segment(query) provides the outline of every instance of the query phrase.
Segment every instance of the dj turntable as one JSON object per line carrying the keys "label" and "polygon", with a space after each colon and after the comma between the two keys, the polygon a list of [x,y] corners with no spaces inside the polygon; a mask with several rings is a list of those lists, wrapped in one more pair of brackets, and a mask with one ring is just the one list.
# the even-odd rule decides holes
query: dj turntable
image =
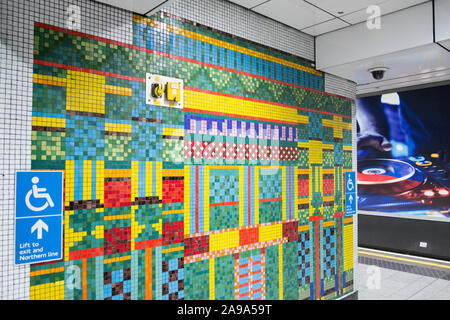
{"label": "dj turntable", "polygon": [[429,157],[419,156],[399,160],[391,159],[371,159],[358,162],[358,206],[360,210],[387,212],[405,212],[419,215],[450,216],[450,168],[446,158],[443,154],[433,153]]}

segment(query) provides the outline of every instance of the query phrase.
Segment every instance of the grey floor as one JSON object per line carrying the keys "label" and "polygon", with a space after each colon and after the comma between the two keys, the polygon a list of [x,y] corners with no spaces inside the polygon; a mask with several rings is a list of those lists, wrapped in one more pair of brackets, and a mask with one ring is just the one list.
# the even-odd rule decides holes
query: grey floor
{"label": "grey floor", "polygon": [[359,262],[356,274],[356,283],[359,300],[450,300],[450,269],[426,266],[422,264],[406,263],[395,260],[380,258],[366,255],[359,253],[358,262]]}

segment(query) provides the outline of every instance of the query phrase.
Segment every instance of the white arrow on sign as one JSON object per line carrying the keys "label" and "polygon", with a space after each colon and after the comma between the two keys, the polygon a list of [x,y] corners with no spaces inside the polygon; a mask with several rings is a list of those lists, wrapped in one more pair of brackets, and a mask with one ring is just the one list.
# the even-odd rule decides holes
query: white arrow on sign
{"label": "white arrow on sign", "polygon": [[48,225],[45,223],[40,219],[32,226],[31,230],[31,234],[33,234],[37,229],[37,239],[42,239],[42,232],[43,228],[47,233],[48,231]]}
{"label": "white arrow on sign", "polygon": [[353,196],[351,195],[350,194],[349,199],[350,204],[352,204],[353,200]]}

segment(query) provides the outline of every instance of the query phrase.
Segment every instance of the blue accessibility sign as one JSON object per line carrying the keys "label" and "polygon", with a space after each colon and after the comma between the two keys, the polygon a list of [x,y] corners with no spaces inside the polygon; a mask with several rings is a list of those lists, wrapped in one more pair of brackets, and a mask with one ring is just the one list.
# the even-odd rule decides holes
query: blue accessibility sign
{"label": "blue accessibility sign", "polygon": [[62,240],[63,204],[63,171],[20,171],[16,172],[15,207],[15,264],[29,264],[62,259]]}
{"label": "blue accessibility sign", "polygon": [[357,182],[356,181],[356,173],[352,171],[348,171],[350,172],[345,172],[345,181],[344,179],[345,187],[345,214],[347,215],[351,215],[356,214],[356,206],[357,202],[356,187]]}

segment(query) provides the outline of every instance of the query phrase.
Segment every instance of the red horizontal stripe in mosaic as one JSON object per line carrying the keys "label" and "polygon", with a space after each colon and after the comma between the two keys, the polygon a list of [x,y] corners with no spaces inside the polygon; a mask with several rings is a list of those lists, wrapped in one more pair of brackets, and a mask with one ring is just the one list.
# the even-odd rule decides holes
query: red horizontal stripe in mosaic
{"label": "red horizontal stripe in mosaic", "polygon": [[69,253],[69,260],[76,260],[85,258],[89,258],[93,257],[102,256],[104,255],[104,250],[103,246],[98,248],[85,249],[83,250],[73,251]]}
{"label": "red horizontal stripe in mosaic", "polygon": [[318,215],[314,216],[310,216],[309,219],[310,222],[314,221],[318,221],[323,220],[323,215]]}
{"label": "red horizontal stripe in mosaic", "polygon": [[157,247],[162,245],[162,239],[160,238],[158,239],[154,239],[150,240],[140,241],[135,242],[135,249],[137,250],[141,249]]}

